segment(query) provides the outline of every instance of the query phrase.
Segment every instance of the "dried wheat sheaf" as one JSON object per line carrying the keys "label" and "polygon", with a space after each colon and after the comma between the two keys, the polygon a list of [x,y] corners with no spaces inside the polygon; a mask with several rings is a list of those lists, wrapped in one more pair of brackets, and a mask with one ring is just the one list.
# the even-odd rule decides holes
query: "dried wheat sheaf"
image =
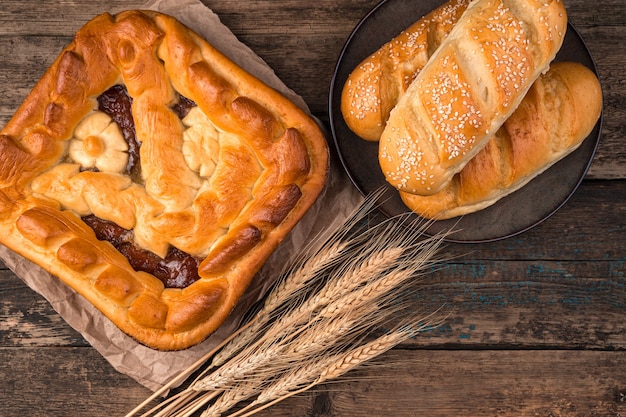
{"label": "dried wheat sheaf", "polygon": [[141,416],[190,416],[203,410],[201,416],[249,416],[286,398],[338,377],[441,322],[443,316],[440,311],[426,311],[416,308],[414,300],[422,276],[431,272],[441,261],[440,248],[446,233],[429,236],[423,234],[429,223],[405,217],[395,217],[369,227],[367,221],[380,197],[376,195],[368,198],[328,237],[316,240],[291,262],[265,299],[264,304],[239,331],[129,413],[126,417],[136,416],[153,400],[186,380],[185,387]]}

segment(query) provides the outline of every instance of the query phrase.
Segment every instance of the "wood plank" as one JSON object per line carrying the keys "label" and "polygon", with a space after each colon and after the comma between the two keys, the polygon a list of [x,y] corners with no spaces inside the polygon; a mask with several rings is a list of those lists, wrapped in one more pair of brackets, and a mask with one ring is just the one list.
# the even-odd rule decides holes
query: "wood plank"
{"label": "wood plank", "polygon": [[626,207],[623,203],[626,199],[626,182],[621,180],[604,182],[592,181],[584,181],[568,202],[553,215],[534,228],[516,236],[491,243],[450,245],[449,249],[452,253],[460,255],[466,254],[476,260],[525,260],[581,260],[603,260],[624,261],[626,238]]}
{"label": "wood plank", "polygon": [[[480,262],[452,263],[429,275],[415,287],[420,289],[411,299],[412,310],[430,313],[442,308],[440,317],[448,315],[441,326],[426,331],[406,345],[426,348],[467,348],[486,347],[529,348],[626,349],[626,329],[623,325],[623,312],[626,307],[626,280],[622,269],[615,268],[613,263],[589,262],[569,264],[560,262],[496,262],[486,265]],[[6,273],[1,274],[0,347],[90,346],[82,337],[64,322],[45,300],[27,287],[16,277]]]}
{"label": "wood plank", "polygon": [[[441,326],[426,331],[406,345],[426,348],[467,348],[486,347],[529,348],[626,349],[626,329],[623,325],[623,312],[626,307],[626,280],[622,269],[609,262],[583,262],[577,263],[517,261],[513,262],[496,262],[486,265],[480,262],[452,263],[429,275],[415,286],[420,289],[411,299],[414,311],[433,312],[443,307],[440,317],[448,315]],[[0,347],[89,346],[80,335],[68,326],[52,309],[46,301],[27,287],[16,277],[6,273],[1,275]]]}
{"label": "wood plank", "polygon": [[65,1],[43,0],[35,2],[25,2],[17,0],[3,0],[0,12],[0,36],[8,34],[24,36],[38,35],[55,36],[65,36],[74,32],[88,20],[97,15],[106,12],[114,12],[128,8],[137,8],[146,3],[141,0],[101,0],[97,2],[83,0],[75,1]]}
{"label": "wood plank", "polygon": [[[461,415],[484,416],[617,416],[626,411],[626,404],[623,400],[626,372],[621,364],[626,357],[624,352],[534,351],[486,351],[482,352],[454,351],[394,351],[385,358],[385,366],[364,370],[364,383],[358,381],[330,388],[327,407],[330,415],[353,416],[392,415],[396,417],[423,415],[432,417]],[[280,415],[274,409],[270,415]]]}
{"label": "wood plank", "polygon": [[[530,417],[534,416],[587,417],[591,416],[616,417],[626,412],[626,368],[622,365],[626,359],[626,352],[588,351],[456,351],[395,349],[380,357],[368,366],[359,368],[342,378],[285,401],[257,415],[272,416],[314,415],[321,416],[360,416],[391,415],[398,417],[421,415],[448,417],[453,415]],[[111,370],[102,358],[89,349],[50,349],[45,350],[13,349],[0,349],[0,368],[5,384],[0,396],[4,415],[70,416],[118,415],[133,408],[149,396],[149,392],[129,379]]]}
{"label": "wood plank", "polygon": [[577,263],[545,262],[532,262],[495,262],[487,264],[480,262],[451,265],[426,280],[433,283],[426,283],[415,298],[415,309],[421,308],[429,312],[446,305],[441,314],[450,314],[441,326],[425,332],[411,342],[417,346],[467,348],[487,347],[512,348],[526,347],[530,349],[574,348],[579,349],[625,349],[626,330],[623,326],[623,312],[626,307],[626,281],[622,270],[613,270],[611,263],[593,262]]}
{"label": "wood plank", "polygon": [[626,3],[620,0],[602,0],[601,7],[590,7],[588,2],[572,0],[565,0],[564,3],[567,10],[569,19],[575,24],[577,28],[588,27],[598,27],[600,23],[604,26],[608,27],[613,26],[624,26],[626,23]]}
{"label": "wood plank", "polygon": [[[299,4],[288,2],[256,1],[247,2],[231,1],[216,1],[206,2],[232,31],[272,67],[283,82],[303,97],[315,115],[327,120],[328,93],[334,69],[342,47],[355,25],[378,1],[366,0],[338,4],[334,1],[322,0],[311,5],[309,13],[303,14]],[[0,126],[6,122],[37,80],[78,28],[90,18],[106,10],[117,11],[122,9],[141,6],[142,2],[125,2],[114,0],[96,3],[86,2],[82,7],[67,7],[47,0],[36,6],[10,0],[4,10],[0,12],[0,29],[0,37],[0,57],[5,63],[0,70],[0,80],[15,88],[0,99]],[[613,179],[626,178],[626,155],[623,137],[626,120],[626,88],[622,75],[626,51],[622,48],[615,48],[626,36],[626,27],[622,13],[623,3],[613,0],[603,0],[591,11],[579,6],[570,7],[570,18],[580,32],[597,62],[605,98],[605,119],[598,151],[588,174],[588,179]],[[606,20],[609,9],[608,24],[600,27],[592,22]],[[285,50],[290,51],[289,59],[285,59]]]}
{"label": "wood plank", "polygon": [[151,392],[138,384],[132,379],[114,370],[98,352],[89,348],[61,348],[31,349],[22,347],[18,349],[0,349],[0,375],[2,375],[2,387],[0,391],[1,415],[6,416],[58,416],[87,417],[113,415],[120,415],[122,410],[130,410],[149,396]]}
{"label": "wood plank", "polygon": [[[624,71],[623,66],[626,61],[626,48],[624,48],[622,39],[626,39],[626,23],[622,23],[622,26],[617,27],[592,25],[588,27],[581,27],[580,32],[595,60],[603,90],[603,105],[604,117],[600,143],[596,155],[588,173],[588,178],[595,179],[599,178],[610,179],[624,178],[626,164],[624,160],[625,151],[622,145],[626,128],[626,82],[623,76]],[[623,13],[620,18],[624,20]],[[616,49],[615,45],[620,45]]]}
{"label": "wood plank", "polygon": [[80,346],[85,347],[90,346],[79,333],[69,326],[52,308],[44,298],[32,290],[2,264],[3,268],[0,273],[0,347],[38,347],[61,346]]}
{"label": "wood plank", "polygon": [[[433,311],[446,304],[452,312],[445,325],[416,339],[415,344],[421,346],[494,346],[565,347],[619,349],[626,348],[625,330],[621,324],[626,303],[625,252],[626,237],[624,220],[626,207],[619,202],[626,201],[626,181],[594,182],[584,182],[582,188],[562,210],[538,227],[519,236],[497,242],[471,245],[447,244],[442,253],[452,259],[427,276],[421,284],[425,287],[415,299],[415,305]],[[0,346],[87,346],[86,342],[53,311],[47,302],[5,269],[1,273]]]}

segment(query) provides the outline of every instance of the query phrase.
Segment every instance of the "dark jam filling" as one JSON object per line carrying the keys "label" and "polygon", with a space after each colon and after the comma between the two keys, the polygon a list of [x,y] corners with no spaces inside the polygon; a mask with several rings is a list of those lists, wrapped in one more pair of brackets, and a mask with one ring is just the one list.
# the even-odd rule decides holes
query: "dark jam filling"
{"label": "dark jam filling", "polygon": [[135,125],[132,113],[132,99],[123,85],[115,85],[103,93],[98,98],[98,110],[103,112],[110,116],[118,125],[124,138],[128,145],[128,160],[125,173],[135,179],[141,178],[139,159],[139,152],[140,144],[136,138]]}
{"label": "dark jam filling", "polygon": [[[132,113],[132,99],[123,85],[115,85],[98,96],[98,110],[104,112],[116,122],[119,127],[124,138],[128,145],[128,153],[129,157],[125,173],[136,180],[141,179],[140,164],[139,165],[140,156],[139,151],[141,143],[137,141],[134,119]],[[178,95],[179,100],[171,108],[180,119],[183,119],[196,104],[195,102],[183,96]]]}
{"label": "dark jam filling", "polygon": [[[199,279],[198,273],[199,259],[174,247],[170,247],[164,259],[151,252],[140,248],[134,244],[133,232],[123,228],[112,222],[104,220],[93,215],[83,217],[84,222],[93,229],[98,239],[108,241],[122,254],[127,258],[130,264],[135,270],[150,273],[162,281],[166,288],[185,288]],[[141,145],[136,138],[134,121],[131,109],[132,99],[123,85],[115,85],[98,97],[99,110],[109,115],[118,125],[128,145],[129,160],[125,172],[138,183],[141,176],[139,160],[139,150]],[[182,119],[196,103],[180,95],[179,100],[171,109]]]}
{"label": "dark jam filling", "polygon": [[133,242],[133,232],[119,226],[112,222],[101,219],[92,214],[81,219],[93,229],[98,239],[109,242],[128,259],[133,269],[149,273],[160,279],[167,288],[184,288],[199,279],[197,272],[200,260],[188,254],[173,247],[169,249],[165,258],[160,257],[149,251],[137,247]]}
{"label": "dark jam filling", "polygon": [[183,96],[179,96],[179,101],[170,108],[177,114],[180,119],[182,119],[187,116],[187,115],[192,108],[196,106],[195,102]]}

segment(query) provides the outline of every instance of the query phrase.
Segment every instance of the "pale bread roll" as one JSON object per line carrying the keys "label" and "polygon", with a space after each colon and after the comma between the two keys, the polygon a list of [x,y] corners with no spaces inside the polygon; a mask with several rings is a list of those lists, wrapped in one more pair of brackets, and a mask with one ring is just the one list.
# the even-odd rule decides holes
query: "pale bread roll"
{"label": "pale bread roll", "polygon": [[598,79],[591,70],[579,63],[561,62],[553,64],[548,72],[537,79],[517,109],[488,143],[442,191],[430,196],[422,196],[401,192],[402,199],[409,208],[422,217],[442,220],[474,212],[486,208],[505,196],[519,189],[561,159],[578,148],[594,127],[600,116],[602,107],[602,93]]}
{"label": "pale bread roll", "polygon": [[472,2],[457,24],[413,82],[392,111],[380,140],[379,161],[387,181],[398,190],[414,194],[429,195],[439,191],[480,151],[518,105],[536,78],[546,70],[560,48],[565,34],[567,22],[566,11],[561,1],[509,0],[477,0]]}
{"label": "pale bread roll", "polygon": [[365,59],[350,73],[342,90],[341,109],[344,120],[349,128],[361,138],[370,141],[378,141],[382,133],[390,113],[402,94],[406,91],[418,72],[425,66],[428,60],[450,32],[469,4],[471,0],[449,0],[420,19]]}

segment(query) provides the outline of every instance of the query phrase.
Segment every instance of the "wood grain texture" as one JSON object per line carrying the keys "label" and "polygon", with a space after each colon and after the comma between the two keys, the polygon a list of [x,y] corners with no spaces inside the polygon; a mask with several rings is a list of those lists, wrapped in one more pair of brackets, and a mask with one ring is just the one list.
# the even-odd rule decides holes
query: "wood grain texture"
{"label": "wood grain texture", "polygon": [[[324,0],[305,5],[295,1],[234,1],[206,0],[205,4],[217,13],[224,24],[228,26],[239,39],[251,48],[272,67],[283,82],[303,97],[314,113],[322,119],[327,119],[328,92],[336,63],[344,43],[359,20],[377,4],[376,0],[345,2]],[[80,26],[98,13],[142,6],[142,2],[106,1],[92,3],[83,1],[57,3],[49,0],[38,2],[36,7],[13,0],[7,0],[0,14],[0,39],[3,50],[0,55],[7,65],[0,68],[0,79],[16,88],[0,99],[0,123],[5,123],[45,69]],[[623,166],[626,162],[622,139],[626,124],[623,64],[626,57],[626,48],[622,40],[626,38],[626,26],[623,1],[603,0],[595,3],[593,8],[581,6],[581,0],[566,2],[570,20],[577,28],[596,60],[605,98],[605,119],[600,146],[587,177],[591,179],[616,179],[625,177]],[[602,19],[609,19],[605,25]]]}
{"label": "wood grain texture", "polygon": [[28,348],[24,347],[19,349],[0,349],[0,375],[2,375],[3,393],[1,412],[3,416],[108,416],[121,415],[123,411],[133,409],[130,405],[140,403],[151,394],[149,390],[138,386],[135,381],[124,375],[110,371],[110,367],[104,358],[92,349],[80,348],[66,348],[50,347],[46,349]]}
{"label": "wood grain texture", "polygon": [[[626,82],[623,75],[626,58],[626,3],[622,0],[599,0],[592,4],[583,0],[565,0],[571,23],[575,25],[595,58],[604,93],[604,121],[599,148],[583,184],[560,211],[532,230],[503,241],[475,245],[447,244],[444,251],[450,258],[416,284],[415,308],[430,310],[446,305],[447,321],[384,355],[373,365],[355,371],[336,383],[326,384],[262,412],[258,416],[458,416],[520,416],[615,417],[626,415],[626,192]],[[5,267],[0,272],[0,416],[121,416],[149,395],[148,390],[116,371],[36,293]],[[305,99],[316,116],[328,123],[327,105],[331,79],[340,51],[355,25],[379,0],[320,0],[313,3],[293,0],[204,0],[230,29],[272,67],[280,78]],[[0,124],[4,125],[44,71],[81,25],[98,13],[140,7],[143,0],[73,0],[28,2],[4,0],[0,13]]]}
{"label": "wood grain texture", "polygon": [[[626,359],[626,352],[568,351],[476,351],[394,350],[368,366],[352,372],[339,381],[321,386],[309,392],[287,400],[256,415],[263,416],[306,416],[365,417],[391,415],[395,417],[416,416],[445,417],[462,415],[483,416],[504,416],[617,417],[625,412],[626,374],[623,364]],[[103,359],[92,352],[76,349],[0,351],[0,371],[5,375],[4,382],[13,393],[11,401],[3,401],[3,416],[63,416],[84,417],[120,415],[130,410],[129,406],[149,395],[146,389],[138,389],[128,378],[107,372]],[[79,356],[89,363],[81,364],[74,356]]]}
{"label": "wood grain texture", "polygon": [[[623,352],[559,352],[551,351],[533,352],[527,351],[485,352],[454,352],[456,366],[450,367],[450,354],[442,351],[421,351],[399,352],[395,351],[387,359],[388,368],[366,370],[364,377],[367,383],[352,382],[339,389],[331,387],[329,392],[331,411],[325,415],[392,415],[396,417],[421,415],[435,417],[467,415],[478,416],[617,416],[626,410],[626,405],[622,401],[625,374],[619,368],[625,357]],[[407,386],[398,374],[420,381],[416,386]],[[385,397],[385,393],[390,391],[399,393],[392,404]]]}

